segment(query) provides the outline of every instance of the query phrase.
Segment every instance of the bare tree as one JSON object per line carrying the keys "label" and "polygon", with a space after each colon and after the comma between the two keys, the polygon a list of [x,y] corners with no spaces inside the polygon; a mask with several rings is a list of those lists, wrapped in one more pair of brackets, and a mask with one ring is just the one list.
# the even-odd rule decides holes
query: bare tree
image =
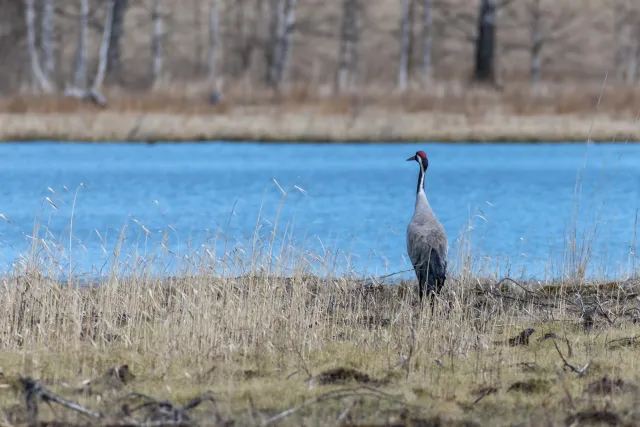
{"label": "bare tree", "polygon": [[158,82],[162,74],[164,57],[163,46],[163,40],[164,34],[163,25],[163,21],[161,13],[161,0],[152,0],[152,10],[151,15],[153,23],[152,49],[153,59],[153,68],[152,66],[154,84]]}
{"label": "bare tree", "polygon": [[200,0],[193,0],[193,25],[194,29],[192,32],[194,38],[193,42],[194,50],[194,69],[197,75],[201,72],[202,68],[202,56],[203,46],[201,38],[201,29],[202,25],[201,20],[201,9]]}
{"label": "bare tree", "polygon": [[114,19],[116,0],[107,0],[107,8],[102,39],[99,52],[99,61],[97,71],[91,89],[93,93],[99,93],[105,79],[108,61],[108,54],[112,37],[112,28]]}
{"label": "bare tree", "polygon": [[508,49],[524,49],[530,54],[530,78],[533,89],[538,88],[542,81],[543,70],[555,62],[563,62],[567,64],[573,61],[582,61],[585,54],[585,44],[579,29],[589,26],[593,27],[587,18],[578,16],[575,5],[567,4],[559,5],[543,0],[528,0],[525,4],[525,9],[529,23],[529,41],[523,44],[510,40],[504,42]]}
{"label": "bare tree", "polygon": [[631,85],[635,83],[637,79],[638,68],[640,60],[640,18],[634,26],[630,42],[629,51],[627,60],[627,64],[626,83]]}
{"label": "bare tree", "polygon": [[41,66],[38,53],[36,46],[35,14],[34,0],[25,0],[25,14],[27,30],[28,47],[31,64],[32,75],[36,80],[41,89],[46,93],[50,93],[54,91],[54,87],[45,74]]}
{"label": "bare tree", "polygon": [[271,0],[270,19],[270,32],[269,41],[267,46],[268,52],[267,62],[268,66],[268,74],[267,79],[268,83],[275,86],[277,83],[278,68],[280,65],[282,52],[281,51],[281,43],[282,33],[284,30],[285,0]]}
{"label": "bare tree", "polygon": [[360,10],[360,5],[358,0],[343,0],[343,7],[342,22],[340,40],[339,65],[338,74],[338,90],[341,92],[347,89],[351,82],[357,59],[358,23],[358,17]]}
{"label": "bare tree", "polygon": [[422,71],[423,77],[428,78],[431,76],[432,60],[432,0],[423,0],[423,35],[422,33],[423,40]]}
{"label": "bare tree", "polygon": [[115,0],[107,0],[107,6],[103,31],[102,39],[99,50],[99,60],[97,70],[90,89],[83,87],[68,87],[65,91],[65,96],[88,100],[104,108],[107,104],[106,100],[102,94],[101,89],[106,75],[109,47],[111,39],[112,28],[114,16]]}
{"label": "bare tree", "polygon": [[281,84],[283,80],[287,78],[291,53],[291,38],[295,23],[295,12],[296,0],[286,0],[285,11],[284,27],[281,33],[282,36],[280,42],[281,46],[280,62],[278,69],[277,84]]}
{"label": "bare tree", "polygon": [[124,22],[129,6],[129,0],[115,0],[113,11],[113,22],[111,30],[107,59],[107,72],[119,72],[121,68],[121,47],[125,29]]}
{"label": "bare tree", "polygon": [[534,89],[539,87],[541,80],[542,57],[541,57],[543,41],[542,28],[542,19],[541,0],[532,0],[531,7],[531,72],[530,70],[531,78],[531,82]]}
{"label": "bare tree", "polygon": [[614,41],[615,45],[614,48],[614,58],[615,76],[617,81],[620,82],[623,80],[624,70],[624,58],[625,54],[624,37],[624,30],[626,26],[626,15],[625,0],[615,0],[613,8],[613,15],[614,23],[613,21]]}
{"label": "bare tree", "polygon": [[54,18],[55,0],[44,0],[42,9],[41,30],[41,48],[43,56],[43,69],[48,78],[52,79],[55,73],[55,62],[53,38],[54,38]]}
{"label": "bare tree", "polygon": [[402,2],[401,20],[400,27],[400,64],[398,72],[398,88],[402,91],[406,90],[407,83],[408,67],[410,51],[409,52],[410,24],[410,14],[411,0],[401,0]]}
{"label": "bare tree", "polygon": [[218,0],[210,0],[209,21],[209,54],[208,69],[209,79],[212,80],[216,77],[216,58],[218,43]]}
{"label": "bare tree", "polygon": [[484,83],[495,83],[495,70],[494,66],[495,60],[495,42],[496,22],[497,0],[481,0],[478,18],[475,52],[474,80]]}
{"label": "bare tree", "polygon": [[622,0],[615,0],[614,7],[614,22],[613,26],[615,47],[614,46],[615,55],[614,62],[616,79],[620,82],[624,81],[628,84],[635,83],[639,58],[638,46],[640,42],[640,9],[636,1]]}
{"label": "bare tree", "polygon": [[74,84],[76,88],[86,89],[87,85],[87,38],[89,14],[89,0],[81,0],[81,6],[79,27],[76,53],[76,57],[74,77]]}
{"label": "bare tree", "polygon": [[271,7],[270,38],[267,47],[268,81],[272,86],[277,87],[281,84],[287,71],[290,57],[291,45],[291,38],[295,23],[295,12],[296,0],[271,0]]}

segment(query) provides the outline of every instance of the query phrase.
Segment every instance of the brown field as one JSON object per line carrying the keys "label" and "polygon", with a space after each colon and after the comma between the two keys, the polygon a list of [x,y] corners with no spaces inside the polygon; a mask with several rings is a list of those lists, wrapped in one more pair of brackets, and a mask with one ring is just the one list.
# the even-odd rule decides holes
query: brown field
{"label": "brown field", "polygon": [[[540,288],[479,278],[451,279],[434,316],[418,311],[414,286],[365,285],[354,279],[321,280],[300,273],[286,278],[255,275],[222,278],[199,273],[167,281],[150,278],[118,279],[114,274],[101,286],[88,289],[63,288],[35,275],[3,278],[0,404],[4,425],[24,425],[29,419],[28,403],[31,398],[38,407],[38,419],[97,425],[146,425],[172,421],[170,410],[200,425],[304,425],[528,425],[568,425],[575,419],[583,426],[596,419],[608,419],[608,425],[636,425],[640,418],[636,403],[640,393],[635,354],[638,344],[638,281],[607,283],[597,286],[572,281]],[[49,406],[37,396],[65,398],[93,414],[88,416],[54,402]],[[213,400],[179,413],[179,408],[209,391]],[[23,392],[40,386],[32,398]],[[585,310],[575,296],[580,292]],[[157,400],[169,403],[159,408]]]}
{"label": "brown field", "polygon": [[556,85],[534,95],[526,88],[515,86],[498,93],[483,88],[446,85],[434,87],[434,94],[418,91],[407,94],[385,93],[380,87],[358,95],[321,97],[304,88],[298,88],[279,94],[269,91],[243,91],[240,86],[229,91],[221,104],[212,106],[207,103],[207,92],[199,85],[189,85],[142,96],[128,95],[116,89],[106,92],[110,104],[105,110],[77,100],[54,97],[33,97],[21,95],[0,100],[0,141],[54,140],[67,141],[205,141],[210,140],[308,142],[381,142],[426,141],[461,142],[532,142],[640,141],[640,128],[637,123],[637,108],[640,92],[623,87],[603,83],[578,90],[568,85]]}

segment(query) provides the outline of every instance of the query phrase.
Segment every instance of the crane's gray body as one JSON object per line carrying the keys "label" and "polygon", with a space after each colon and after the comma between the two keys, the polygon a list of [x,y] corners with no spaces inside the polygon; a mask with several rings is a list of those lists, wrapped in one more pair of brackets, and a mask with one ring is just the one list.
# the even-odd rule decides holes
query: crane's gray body
{"label": "crane's gray body", "polygon": [[419,284],[419,292],[421,303],[426,286],[426,293],[430,296],[439,293],[445,283],[447,272],[447,265],[448,241],[444,228],[435,215],[427,199],[424,189],[424,176],[428,163],[425,156],[423,161],[416,159],[421,167],[418,183],[414,212],[413,216],[407,227],[406,241],[408,254],[414,268]]}

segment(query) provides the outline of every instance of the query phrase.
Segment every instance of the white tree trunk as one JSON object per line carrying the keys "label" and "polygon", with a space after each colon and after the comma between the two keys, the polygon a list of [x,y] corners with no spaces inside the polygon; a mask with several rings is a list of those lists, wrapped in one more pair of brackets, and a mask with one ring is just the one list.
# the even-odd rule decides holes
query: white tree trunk
{"label": "white tree trunk", "polygon": [[630,85],[635,83],[637,78],[638,67],[638,63],[640,60],[640,23],[636,24],[637,29],[631,38],[628,58],[628,62],[626,76],[626,82]]}
{"label": "white tree trunk", "polygon": [[619,83],[623,80],[624,70],[624,30],[626,18],[625,13],[625,7],[620,0],[616,0],[613,7],[614,23],[613,21],[614,43],[615,43],[614,50],[614,66],[616,79]]}
{"label": "white tree trunk", "polygon": [[283,81],[287,79],[291,52],[291,38],[295,23],[295,10],[296,0],[286,0],[284,11],[284,17],[279,44],[279,58],[280,62],[278,66],[278,71],[276,84],[280,85]]}
{"label": "white tree trunk", "polygon": [[[203,47],[201,35],[201,29],[202,25],[201,20],[201,4],[200,0],[194,0],[193,9],[194,16],[193,23],[193,27],[192,31],[194,38],[193,42],[194,50],[194,56],[195,64],[194,69],[197,75],[202,71],[202,57]],[[186,0],[180,0],[184,2]]]}
{"label": "white tree trunk", "polygon": [[400,48],[400,64],[398,72],[398,88],[402,91],[406,90],[407,84],[408,65],[409,59],[409,34],[410,30],[409,25],[409,17],[411,0],[402,0]]}
{"label": "white tree trunk", "polygon": [[94,91],[99,91],[103,84],[106,74],[108,59],[108,55],[111,38],[111,31],[113,23],[115,0],[107,0],[107,8],[102,39],[99,52],[99,62],[97,71],[93,82],[92,89]]}
{"label": "white tree trunk", "polygon": [[218,42],[218,0],[210,0],[209,27],[209,54],[208,69],[209,79],[212,80],[216,77],[216,57]]}
{"label": "white tree trunk", "polygon": [[343,92],[350,84],[353,77],[352,75],[356,59],[356,47],[355,47],[357,36],[358,5],[357,0],[343,0],[343,9],[342,24],[340,40],[338,79],[338,88],[339,92]]}
{"label": "white tree trunk", "polygon": [[27,30],[28,47],[31,63],[32,74],[43,92],[50,93],[54,91],[54,88],[42,69],[39,58],[38,52],[36,46],[35,14],[34,0],[25,0],[25,15]]}
{"label": "white tree trunk", "polygon": [[53,40],[54,36],[54,16],[55,0],[44,0],[43,9],[43,15],[41,21],[41,46],[43,57],[43,64],[44,72],[50,80],[55,74],[55,61]]}
{"label": "white tree trunk", "polygon": [[153,37],[152,42],[153,64],[153,76],[154,84],[158,82],[162,74],[163,68],[164,53],[163,50],[163,36],[164,38],[163,22],[161,14],[161,0],[152,0]]}
{"label": "white tree trunk", "polygon": [[430,78],[432,71],[432,0],[423,0],[423,47],[422,70],[423,77]]}
{"label": "white tree trunk", "polygon": [[81,2],[80,23],[78,35],[75,70],[74,77],[74,84],[77,88],[86,89],[87,85],[87,37],[88,27],[89,5],[89,0],[80,0]]}
{"label": "white tree trunk", "polygon": [[278,77],[278,71],[282,58],[282,44],[281,42],[285,28],[285,0],[271,0],[270,44],[269,46],[270,52],[268,76],[268,80],[271,85],[277,85]]}

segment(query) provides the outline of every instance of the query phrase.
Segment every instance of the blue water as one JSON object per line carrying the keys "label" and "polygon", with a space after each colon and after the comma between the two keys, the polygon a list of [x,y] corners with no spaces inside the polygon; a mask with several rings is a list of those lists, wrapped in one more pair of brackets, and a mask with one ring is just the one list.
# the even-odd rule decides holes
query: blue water
{"label": "blue water", "polygon": [[[168,274],[197,261],[191,252],[239,270],[247,267],[256,225],[261,244],[269,240],[284,192],[288,193],[280,210],[275,243],[279,251],[288,247],[297,248],[278,253],[283,265],[304,252],[306,261],[297,262],[322,273],[333,269],[360,275],[382,275],[410,268],[405,253],[405,228],[413,212],[418,165],[404,160],[423,148],[431,160],[426,180],[428,199],[449,234],[451,269],[460,273],[464,267],[478,273],[543,279],[568,273],[571,224],[579,224],[577,245],[590,241],[588,274],[618,276],[630,271],[634,262],[634,233],[636,212],[640,205],[640,146],[627,144],[474,145],[470,144],[310,145],[231,143],[137,145],[28,143],[0,145],[0,211],[10,222],[0,220],[0,268],[6,270],[23,262],[31,244],[38,250],[31,252],[61,272],[103,274],[113,265],[115,244],[122,229],[124,239],[118,260],[131,267],[135,255],[165,257],[154,261]],[[572,220],[577,184],[582,173],[580,212],[577,222]],[[36,241],[33,234],[35,220],[41,221]],[[467,244],[471,247],[470,261],[465,256]]]}

